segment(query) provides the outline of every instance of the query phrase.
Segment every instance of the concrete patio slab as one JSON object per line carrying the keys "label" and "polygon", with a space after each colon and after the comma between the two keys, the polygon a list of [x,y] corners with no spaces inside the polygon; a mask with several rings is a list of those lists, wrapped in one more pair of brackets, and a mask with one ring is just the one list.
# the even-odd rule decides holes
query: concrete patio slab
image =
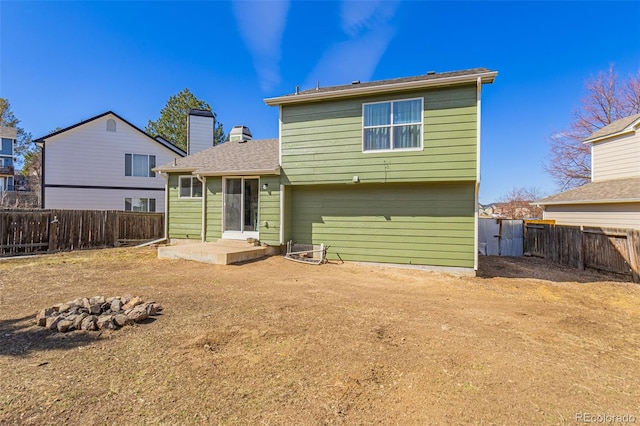
{"label": "concrete patio slab", "polygon": [[185,259],[214,264],[226,265],[258,259],[267,255],[267,248],[255,245],[239,240],[219,240],[216,242],[196,243],[192,244],[176,245],[158,247],[158,258],[165,259]]}

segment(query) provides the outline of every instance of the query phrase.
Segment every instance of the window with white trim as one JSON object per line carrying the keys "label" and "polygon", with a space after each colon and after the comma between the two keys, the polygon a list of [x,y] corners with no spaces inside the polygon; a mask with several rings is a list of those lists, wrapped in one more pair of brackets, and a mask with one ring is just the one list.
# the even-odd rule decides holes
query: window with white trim
{"label": "window with white trim", "polygon": [[203,187],[202,182],[198,180],[195,176],[179,176],[179,198],[202,198],[203,191]]}
{"label": "window with white trim", "polygon": [[125,211],[142,212],[156,212],[156,199],[152,198],[139,198],[133,197],[131,198],[125,198]]}
{"label": "window with white trim", "polygon": [[125,176],[144,177],[155,177],[155,173],[151,169],[156,166],[156,155],[127,154],[125,156]]}
{"label": "window with white trim", "polygon": [[401,150],[420,150],[423,146],[423,98],[381,102],[363,104],[363,152]]}

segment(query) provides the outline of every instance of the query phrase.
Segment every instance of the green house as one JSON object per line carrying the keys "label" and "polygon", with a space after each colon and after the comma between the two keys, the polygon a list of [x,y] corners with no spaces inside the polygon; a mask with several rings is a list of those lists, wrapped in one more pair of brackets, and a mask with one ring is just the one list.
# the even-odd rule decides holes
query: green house
{"label": "green house", "polygon": [[246,128],[234,128],[230,141],[156,168],[167,176],[167,237],[171,240],[210,241],[253,238],[271,246],[282,246],[288,241],[326,245],[329,259],[402,265],[472,274],[477,268],[477,213],[480,173],[481,85],[494,82],[497,72],[479,68],[469,70],[441,73],[429,73],[420,76],[312,89],[264,100],[267,105],[279,107],[280,133],[278,139],[252,140]]}

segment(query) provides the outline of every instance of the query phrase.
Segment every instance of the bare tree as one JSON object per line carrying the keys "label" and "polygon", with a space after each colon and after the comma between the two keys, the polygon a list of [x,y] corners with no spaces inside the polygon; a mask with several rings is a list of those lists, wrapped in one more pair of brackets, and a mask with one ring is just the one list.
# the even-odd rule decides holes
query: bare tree
{"label": "bare tree", "polygon": [[585,83],[586,95],[581,99],[579,108],[575,110],[573,114],[574,120],[567,130],[556,132],[549,137],[550,150],[545,168],[562,190],[573,188],[590,182],[591,176],[591,166],[590,147],[582,142],[591,134],[601,128],[621,118],[640,113],[640,70],[634,75],[630,75],[628,79],[621,83],[612,64],[606,72],[601,72],[595,77],[588,79]]}
{"label": "bare tree", "polygon": [[542,217],[542,211],[540,207],[530,204],[536,200],[542,198],[542,195],[538,188],[534,188],[514,187],[501,197],[496,205],[497,212],[503,217],[511,219],[529,219]]}

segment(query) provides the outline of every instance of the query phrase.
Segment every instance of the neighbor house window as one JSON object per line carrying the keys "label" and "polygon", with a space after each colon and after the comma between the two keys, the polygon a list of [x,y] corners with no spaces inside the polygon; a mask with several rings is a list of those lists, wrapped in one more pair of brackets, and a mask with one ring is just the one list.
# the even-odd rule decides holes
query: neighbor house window
{"label": "neighbor house window", "polygon": [[116,121],[113,119],[108,119],[106,123],[106,130],[112,132],[116,132]]}
{"label": "neighbor house window", "polygon": [[181,176],[179,179],[179,198],[201,198],[203,193],[203,189],[202,182],[193,176]]}
{"label": "neighbor house window", "polygon": [[151,169],[156,166],[156,157],[153,155],[125,154],[125,176],[151,177],[155,177],[155,173]]}
{"label": "neighbor house window", "polygon": [[152,198],[135,198],[125,198],[125,211],[142,212],[156,212],[156,199]]}
{"label": "neighbor house window", "polygon": [[363,104],[363,151],[409,150],[422,149],[422,136],[423,98]]}

